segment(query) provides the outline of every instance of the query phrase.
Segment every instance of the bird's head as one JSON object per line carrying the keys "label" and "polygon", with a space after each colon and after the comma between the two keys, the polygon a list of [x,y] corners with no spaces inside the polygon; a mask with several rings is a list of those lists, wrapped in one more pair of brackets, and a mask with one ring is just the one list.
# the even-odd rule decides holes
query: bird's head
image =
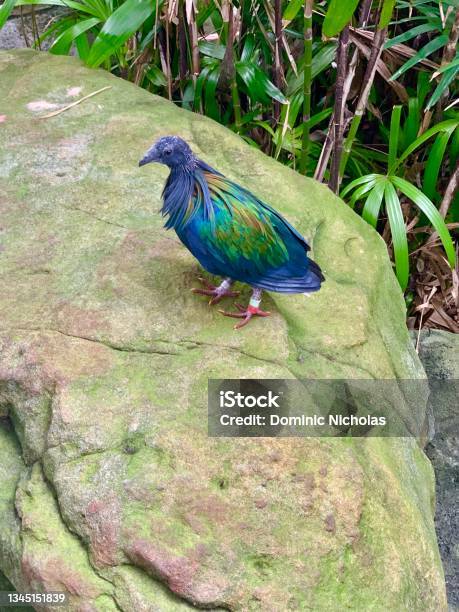
{"label": "bird's head", "polygon": [[146,153],[143,158],[139,161],[139,167],[152,162],[162,163],[171,168],[182,166],[188,166],[193,162],[194,158],[193,154],[188,144],[182,139],[176,136],[167,136],[159,138]]}

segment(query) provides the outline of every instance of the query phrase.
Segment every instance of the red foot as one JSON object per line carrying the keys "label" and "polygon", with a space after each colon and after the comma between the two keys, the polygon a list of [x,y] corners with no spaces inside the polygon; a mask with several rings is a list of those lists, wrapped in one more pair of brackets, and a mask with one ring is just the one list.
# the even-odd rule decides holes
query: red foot
{"label": "red foot", "polygon": [[220,309],[219,312],[225,316],[243,319],[242,321],[234,326],[234,329],[239,329],[243,327],[249,323],[253,316],[268,317],[271,313],[250,305],[246,308],[240,304],[234,303],[239,312],[227,312]]}
{"label": "red foot", "polygon": [[218,303],[225,297],[235,297],[239,296],[240,292],[238,291],[232,291],[228,289],[222,289],[212,284],[202,277],[198,277],[198,280],[204,285],[205,289],[195,288],[191,289],[192,292],[200,295],[211,296],[209,303],[209,305],[214,305]]}

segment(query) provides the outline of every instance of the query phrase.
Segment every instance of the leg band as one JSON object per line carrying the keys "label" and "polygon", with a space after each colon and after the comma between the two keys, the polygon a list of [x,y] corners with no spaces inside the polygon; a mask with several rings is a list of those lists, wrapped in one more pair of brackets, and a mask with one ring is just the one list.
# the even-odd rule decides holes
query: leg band
{"label": "leg band", "polygon": [[231,286],[232,282],[230,279],[226,279],[222,281],[218,288],[218,289],[222,291],[227,291]]}

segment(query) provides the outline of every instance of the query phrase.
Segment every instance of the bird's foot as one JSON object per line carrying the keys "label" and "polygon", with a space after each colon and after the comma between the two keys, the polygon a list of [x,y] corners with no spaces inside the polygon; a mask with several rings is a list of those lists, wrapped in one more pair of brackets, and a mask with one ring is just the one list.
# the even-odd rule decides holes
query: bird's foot
{"label": "bird's foot", "polygon": [[246,308],[242,304],[235,303],[238,312],[227,312],[220,309],[219,312],[225,316],[235,318],[242,319],[242,321],[234,326],[234,329],[239,329],[243,327],[248,324],[251,319],[255,316],[267,317],[272,313],[264,311],[257,307],[249,304]]}
{"label": "bird's foot", "polygon": [[203,277],[198,277],[199,282],[205,287],[203,288],[196,288],[190,289],[193,293],[206,296],[210,296],[209,305],[214,305],[218,303],[225,297],[235,297],[239,296],[240,292],[238,291],[230,291],[231,282],[225,279],[218,287],[212,284]]}

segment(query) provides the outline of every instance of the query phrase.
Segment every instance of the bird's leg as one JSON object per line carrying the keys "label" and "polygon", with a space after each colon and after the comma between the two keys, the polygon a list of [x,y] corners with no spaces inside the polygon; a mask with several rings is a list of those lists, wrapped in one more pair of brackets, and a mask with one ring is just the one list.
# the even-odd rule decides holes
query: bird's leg
{"label": "bird's leg", "polygon": [[248,324],[253,316],[257,316],[266,317],[270,315],[270,312],[263,311],[259,308],[260,302],[261,304],[262,289],[254,288],[249,304],[246,308],[240,304],[236,303],[234,304],[239,312],[228,312],[221,310],[218,311],[225,316],[242,319],[242,321],[234,326],[234,329],[239,329]]}
{"label": "bird's leg", "polygon": [[219,286],[215,286],[202,277],[198,277],[198,279],[205,288],[193,288],[191,291],[196,294],[210,296],[209,305],[214,305],[220,302],[225,297],[236,297],[241,293],[238,291],[231,291],[230,288],[233,282],[229,277],[224,279]]}

